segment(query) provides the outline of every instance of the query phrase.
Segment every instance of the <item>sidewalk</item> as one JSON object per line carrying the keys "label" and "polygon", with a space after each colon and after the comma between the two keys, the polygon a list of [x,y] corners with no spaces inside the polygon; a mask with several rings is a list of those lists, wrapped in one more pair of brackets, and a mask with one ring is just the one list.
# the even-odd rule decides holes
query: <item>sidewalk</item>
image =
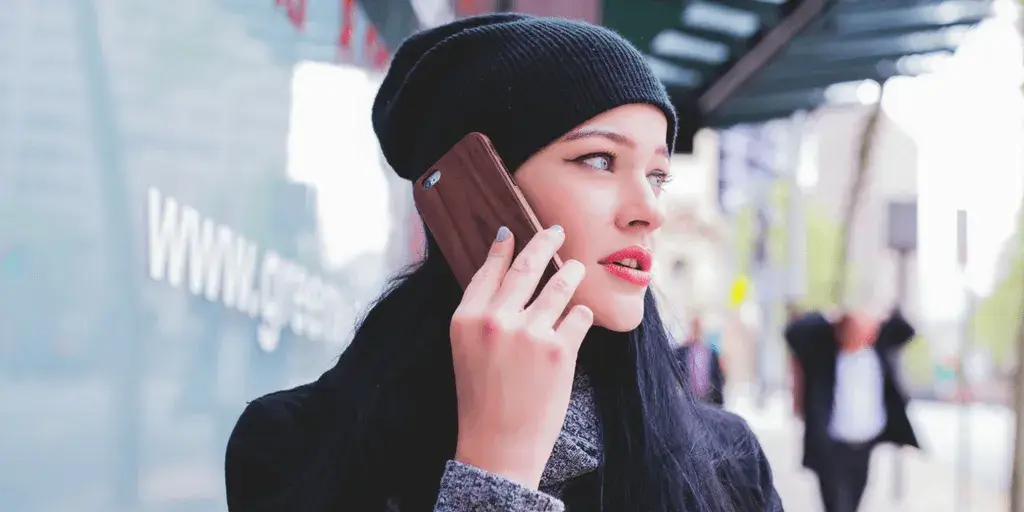
{"label": "sidewalk", "polygon": [[[893,497],[894,456],[897,452],[894,447],[880,446],[873,455],[871,478],[860,510],[867,512],[965,512],[957,507],[958,484],[954,467],[931,460],[924,453],[911,449],[902,450],[903,501],[898,503]],[[757,411],[751,402],[740,397],[733,397],[728,409],[744,417],[757,435],[772,465],[776,486],[788,512],[819,512],[821,508],[816,477],[800,465],[802,424],[786,411],[784,404],[771,404],[765,411]],[[971,485],[968,490],[968,511],[973,512],[1002,512],[1008,509],[1007,497],[999,492]]]}

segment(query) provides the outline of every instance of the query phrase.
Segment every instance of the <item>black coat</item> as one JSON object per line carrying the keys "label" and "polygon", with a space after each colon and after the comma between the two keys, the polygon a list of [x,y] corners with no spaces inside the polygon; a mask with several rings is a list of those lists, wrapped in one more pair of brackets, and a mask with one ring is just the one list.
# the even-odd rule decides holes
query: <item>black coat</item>
{"label": "black coat", "polygon": [[[819,313],[811,313],[791,323],[785,331],[785,337],[803,372],[803,403],[805,424],[803,465],[816,471],[825,469],[835,443],[829,436],[828,429],[834,404],[837,360],[839,345],[834,326]],[[920,447],[907,413],[908,398],[899,378],[899,367],[895,359],[902,348],[914,337],[915,331],[897,310],[880,328],[877,339],[872,348],[879,357],[883,375],[884,402],[887,418],[887,424],[876,442],[887,442],[902,446]]]}
{"label": "black coat", "polygon": [[[326,467],[325,455],[332,453],[328,448],[338,441],[336,430],[331,426],[338,409],[338,390],[326,376],[317,382],[264,396],[250,403],[238,421],[228,441],[225,468],[228,508],[233,512],[251,512],[266,511],[323,512],[343,510],[375,512],[400,510],[400,507],[364,506],[353,502],[342,489],[347,486],[331,480],[331,473],[322,471]],[[738,416],[715,407],[701,406],[696,411],[705,427],[717,443],[738,448],[743,455],[720,463],[733,469],[731,486],[751,502],[750,506],[739,512],[783,512],[783,505],[775,488],[770,465],[756,437],[744,420]],[[445,512],[468,512],[475,510],[554,510],[535,506],[521,508],[529,496],[537,493],[509,483],[495,485],[495,478],[482,478],[477,475],[465,481],[449,481],[436,492],[446,497],[447,505],[436,509]],[[401,454],[410,449],[427,449],[417,446],[418,441],[410,440],[411,446],[403,445],[381,455],[391,468],[383,479],[371,469],[375,464],[369,464],[357,485],[368,487],[365,493],[383,501],[399,483],[405,469]],[[595,505],[600,502],[599,470],[594,466],[565,489],[562,499],[573,495],[575,503],[592,503],[573,509],[581,511],[596,510]],[[510,501],[508,496],[495,493],[518,493],[519,507],[489,507],[485,503]],[[564,428],[562,435],[571,440],[574,435]],[[430,448],[444,445],[443,440]]]}

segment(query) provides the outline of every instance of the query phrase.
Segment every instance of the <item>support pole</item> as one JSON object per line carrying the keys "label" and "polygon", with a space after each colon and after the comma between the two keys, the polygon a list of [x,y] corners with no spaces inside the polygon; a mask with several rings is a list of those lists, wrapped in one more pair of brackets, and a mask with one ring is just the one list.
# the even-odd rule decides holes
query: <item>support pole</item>
{"label": "support pole", "polygon": [[1012,472],[1011,477],[1010,512],[1024,512],[1024,481],[1022,481],[1024,470],[1024,423],[1020,419],[1024,413],[1024,370],[1024,330],[1024,317],[1022,317],[1018,326],[1016,346],[1016,365],[1013,377],[1014,412],[1016,417],[1014,439]]}
{"label": "support pole", "polygon": [[970,416],[971,408],[969,392],[969,385],[965,371],[965,363],[971,347],[972,333],[972,318],[974,310],[975,298],[970,286],[967,270],[968,264],[967,241],[967,213],[963,210],[957,210],[957,221],[958,261],[960,266],[963,290],[965,301],[961,323],[961,330],[958,351],[958,363],[956,368],[957,388],[956,395],[958,402],[958,443],[957,468],[958,478],[955,505],[957,511],[970,512]]}
{"label": "support pole", "polygon": [[[907,250],[900,250],[898,254],[897,285],[897,306],[905,311],[907,306],[906,299],[909,278],[908,269],[908,260],[912,253]],[[905,493],[904,470],[904,461],[901,448],[897,448],[893,453],[893,494],[892,498],[894,503],[902,503]]]}

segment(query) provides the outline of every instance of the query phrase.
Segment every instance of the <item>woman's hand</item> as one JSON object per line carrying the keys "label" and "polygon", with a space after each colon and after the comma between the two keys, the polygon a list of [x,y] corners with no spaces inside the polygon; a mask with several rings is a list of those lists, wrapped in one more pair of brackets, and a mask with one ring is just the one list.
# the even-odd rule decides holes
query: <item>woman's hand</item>
{"label": "woman's hand", "polygon": [[456,460],[502,476],[527,487],[537,489],[545,465],[565,420],[579,347],[592,324],[592,311],[578,304],[565,312],[572,296],[584,276],[584,265],[571,259],[551,278],[535,301],[527,307],[549,262],[563,243],[566,234],[557,225],[537,234],[513,262],[513,237],[507,228],[501,228],[485,263],[473,277],[452,319],[450,330],[458,404],[458,439]]}

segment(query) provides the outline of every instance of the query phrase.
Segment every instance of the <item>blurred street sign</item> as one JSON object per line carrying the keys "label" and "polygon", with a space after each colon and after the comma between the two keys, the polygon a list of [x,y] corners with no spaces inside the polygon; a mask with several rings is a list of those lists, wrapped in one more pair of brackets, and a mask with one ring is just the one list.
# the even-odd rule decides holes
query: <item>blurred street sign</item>
{"label": "blurred street sign", "polygon": [[961,268],[966,267],[968,258],[968,249],[967,245],[968,241],[967,236],[967,212],[961,209],[957,211],[957,252],[958,262]]}
{"label": "blurred street sign", "polygon": [[917,250],[917,204],[915,199],[905,201],[891,201],[888,206],[888,244],[889,248],[899,252],[911,252]]}
{"label": "blurred street sign", "polygon": [[767,125],[738,125],[719,131],[719,152],[718,189],[720,206],[726,215],[733,215],[746,205],[752,194],[756,195],[755,187],[766,187],[777,174],[778,146],[776,140],[775,131],[768,129]]}
{"label": "blurred street sign", "polygon": [[749,177],[746,167],[747,157],[747,140],[741,126],[719,131],[718,199],[720,207],[726,216],[734,215],[747,201],[747,193]]}
{"label": "blurred street sign", "polygon": [[746,299],[749,294],[750,284],[749,278],[745,275],[737,276],[730,288],[729,299],[730,306],[736,308],[740,306]]}

